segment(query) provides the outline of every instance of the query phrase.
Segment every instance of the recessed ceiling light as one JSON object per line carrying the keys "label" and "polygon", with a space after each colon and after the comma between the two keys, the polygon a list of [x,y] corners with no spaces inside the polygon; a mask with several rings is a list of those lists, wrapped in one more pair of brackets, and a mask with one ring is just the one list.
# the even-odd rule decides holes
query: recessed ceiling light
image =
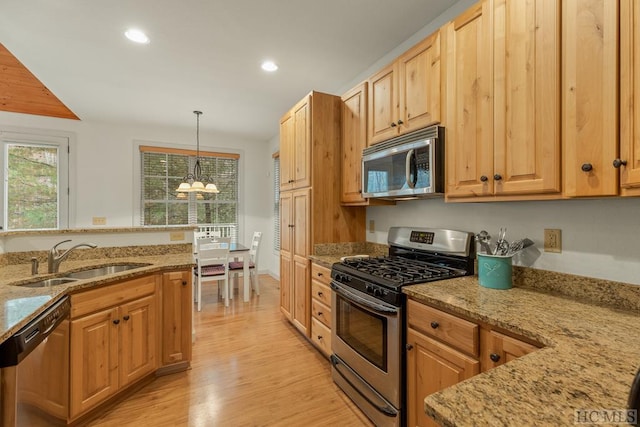
{"label": "recessed ceiling light", "polygon": [[151,41],[150,40],[146,34],[140,30],[131,28],[133,29],[129,29],[125,32],[125,36],[130,40],[137,43],[143,44],[147,44]]}
{"label": "recessed ceiling light", "polygon": [[269,72],[273,72],[277,70],[278,68],[278,66],[272,61],[264,61],[261,66],[262,69]]}

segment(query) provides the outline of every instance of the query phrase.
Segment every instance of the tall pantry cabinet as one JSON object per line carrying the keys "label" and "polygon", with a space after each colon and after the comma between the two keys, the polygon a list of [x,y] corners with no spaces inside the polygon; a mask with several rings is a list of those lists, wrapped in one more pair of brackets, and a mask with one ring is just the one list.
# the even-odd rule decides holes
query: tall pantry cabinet
{"label": "tall pantry cabinet", "polygon": [[280,119],[280,166],[281,170],[280,191],[280,224],[281,240],[280,263],[280,296],[281,310],[287,319],[306,336],[310,334],[311,301],[311,277],[309,256],[313,254],[314,245],[344,242],[361,242],[365,240],[365,207],[343,207],[340,203],[341,166],[340,162],[341,144],[341,97],[313,91],[308,94]]}

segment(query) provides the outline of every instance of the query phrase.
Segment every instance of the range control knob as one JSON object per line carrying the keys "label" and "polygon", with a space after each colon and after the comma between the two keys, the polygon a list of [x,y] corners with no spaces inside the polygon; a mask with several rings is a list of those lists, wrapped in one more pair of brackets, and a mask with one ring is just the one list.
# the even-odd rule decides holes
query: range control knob
{"label": "range control knob", "polygon": [[378,288],[375,288],[373,292],[373,295],[377,297],[383,296],[382,295],[382,290]]}
{"label": "range control knob", "polygon": [[373,293],[374,291],[374,287],[371,285],[366,285],[365,287],[365,291],[368,293]]}

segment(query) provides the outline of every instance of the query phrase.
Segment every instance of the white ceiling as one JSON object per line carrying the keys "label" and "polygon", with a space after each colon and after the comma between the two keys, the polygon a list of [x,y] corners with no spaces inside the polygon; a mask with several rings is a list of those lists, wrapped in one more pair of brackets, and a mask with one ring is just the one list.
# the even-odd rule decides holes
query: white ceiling
{"label": "white ceiling", "polygon": [[[0,41],[67,106],[83,120],[188,126],[195,127],[194,108],[204,112],[200,122],[202,129],[267,141],[278,133],[278,121],[282,114],[312,89],[334,94],[389,52],[446,10],[454,2],[446,0],[77,0],[0,0]],[[133,26],[143,29],[152,41],[147,45],[136,45],[124,38],[123,31]],[[273,59],[281,68],[269,75],[259,68],[264,59]]]}

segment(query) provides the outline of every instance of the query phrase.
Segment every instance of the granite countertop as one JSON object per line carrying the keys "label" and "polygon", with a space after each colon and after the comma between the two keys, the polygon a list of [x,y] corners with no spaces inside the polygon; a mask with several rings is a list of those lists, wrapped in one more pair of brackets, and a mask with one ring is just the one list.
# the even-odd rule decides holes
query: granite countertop
{"label": "granite countertop", "polygon": [[[60,273],[31,275],[31,264],[18,264],[5,266],[0,269],[0,332],[0,342],[4,341],[63,296],[77,291],[100,286],[116,281],[123,280],[151,273],[169,270],[193,268],[193,256],[190,252],[176,253],[171,253],[163,255],[127,255],[124,251],[123,256],[115,257],[72,260],[64,261],[61,266]],[[46,288],[31,288],[14,285],[63,275],[67,272],[108,265],[121,264],[139,264],[148,264],[150,265],[135,269],[91,279],[86,279]]]}
{"label": "granite countertop", "polygon": [[475,276],[404,287],[403,291],[413,299],[471,319],[493,325],[543,344],[544,348],[426,397],[425,412],[444,426],[476,426],[481,425],[520,426],[527,425],[546,426],[575,425],[577,410],[625,410],[634,375],[640,365],[640,342],[637,338],[640,312],[636,310],[622,310],[580,302],[572,297],[551,294],[531,289],[515,287],[508,290],[497,290],[480,287]]}

